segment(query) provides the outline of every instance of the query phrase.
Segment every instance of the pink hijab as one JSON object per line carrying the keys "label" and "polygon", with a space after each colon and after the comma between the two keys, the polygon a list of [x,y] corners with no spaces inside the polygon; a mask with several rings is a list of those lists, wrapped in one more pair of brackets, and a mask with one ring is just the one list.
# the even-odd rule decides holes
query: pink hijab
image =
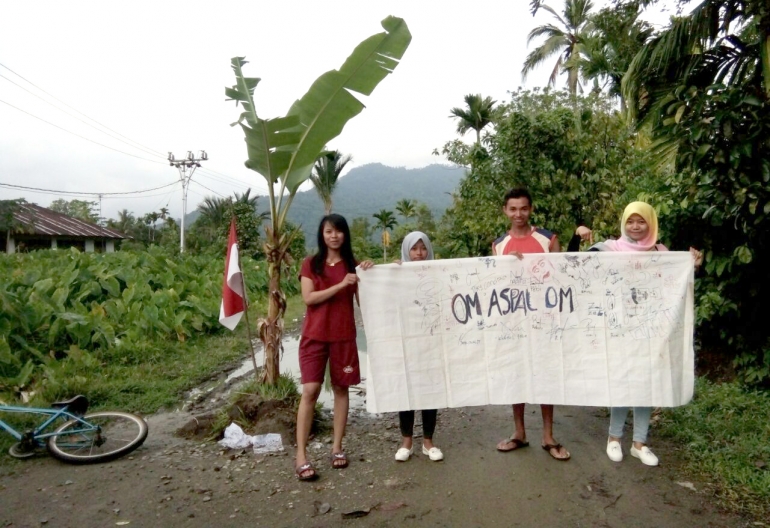
{"label": "pink hijab", "polygon": [[[661,251],[667,251],[667,248],[661,244],[656,244],[658,236],[658,225],[657,216],[653,207],[644,202],[637,201],[628,204],[623,213],[621,220],[621,236],[619,240],[608,240],[601,244],[603,247],[599,250],[620,251],[648,251],[654,249]],[[649,226],[649,230],[647,235],[643,240],[635,241],[628,236],[625,229],[626,223],[629,217],[634,214],[641,216]]]}

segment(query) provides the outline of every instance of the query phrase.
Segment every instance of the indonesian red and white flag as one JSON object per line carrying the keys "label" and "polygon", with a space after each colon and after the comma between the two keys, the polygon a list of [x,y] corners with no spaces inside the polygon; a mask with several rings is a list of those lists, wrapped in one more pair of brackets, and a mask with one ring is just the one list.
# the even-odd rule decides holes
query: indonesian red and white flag
{"label": "indonesian red and white flag", "polygon": [[234,330],[243,315],[245,308],[242,273],[239,266],[239,258],[235,219],[233,218],[230,225],[224,274],[222,293],[222,300],[220,310],[219,322],[230,330]]}

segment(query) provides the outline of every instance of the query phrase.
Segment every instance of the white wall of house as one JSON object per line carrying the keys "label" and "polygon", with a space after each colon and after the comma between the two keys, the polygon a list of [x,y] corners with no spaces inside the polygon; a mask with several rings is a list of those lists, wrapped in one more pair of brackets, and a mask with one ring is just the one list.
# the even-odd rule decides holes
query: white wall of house
{"label": "white wall of house", "polygon": [[15,240],[12,236],[11,238],[10,233],[9,233],[7,237],[6,249],[6,253],[11,254],[15,253]]}
{"label": "white wall of house", "polygon": [[107,240],[106,243],[106,251],[107,253],[111,253],[115,252],[115,244],[113,240]]}
{"label": "white wall of house", "polygon": [[54,236],[51,240],[51,249],[55,249],[54,250],[58,248],[57,244],[57,240]]}
{"label": "white wall of house", "polygon": [[90,253],[94,252],[95,248],[94,240],[92,239],[86,239],[85,242],[85,251],[86,253]]}

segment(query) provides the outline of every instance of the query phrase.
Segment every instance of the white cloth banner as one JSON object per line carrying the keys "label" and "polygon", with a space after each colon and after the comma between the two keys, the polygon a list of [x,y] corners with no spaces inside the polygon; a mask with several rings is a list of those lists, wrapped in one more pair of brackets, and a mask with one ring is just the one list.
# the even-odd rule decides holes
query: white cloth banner
{"label": "white cloth banner", "polygon": [[359,272],[361,307],[367,339],[367,411],[378,412],[497,404],[528,403],[592,406],[680,406],[692,399],[694,380],[693,327],[693,260],[688,252],[633,253],[592,252],[588,253],[526,254],[522,261],[512,256],[430,261],[383,265]]}

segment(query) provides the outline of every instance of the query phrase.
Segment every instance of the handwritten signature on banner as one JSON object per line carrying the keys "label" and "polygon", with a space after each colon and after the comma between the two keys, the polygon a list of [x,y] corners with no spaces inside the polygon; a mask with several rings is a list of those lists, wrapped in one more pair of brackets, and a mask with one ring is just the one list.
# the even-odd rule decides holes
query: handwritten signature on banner
{"label": "handwritten signature on banner", "polygon": [[[435,269],[425,263],[420,263],[410,271],[418,278],[414,289],[408,294],[422,313],[420,328],[432,334],[444,321],[446,330],[450,330],[453,322],[460,325],[473,325],[481,329],[488,328],[488,320],[514,314],[530,318],[532,330],[541,330],[544,323],[553,322],[553,313],[568,314],[574,313],[581,298],[592,297],[584,303],[586,317],[606,318],[608,328],[617,329],[622,326],[616,309],[620,306],[616,298],[622,294],[622,286],[630,284],[624,305],[625,323],[635,316],[637,325],[653,322],[660,313],[669,318],[671,310],[655,308],[662,298],[661,287],[672,287],[675,281],[661,270],[650,272],[645,270],[659,261],[660,256],[647,257],[645,263],[634,259],[626,263],[603,264],[597,255],[583,256],[560,254],[556,259],[539,256],[521,261],[520,266],[510,257],[489,257],[462,260],[476,262],[475,266],[463,265],[461,273],[452,269],[451,261],[446,261],[441,265],[442,279],[436,276]],[[509,330],[505,338],[510,339],[516,334],[526,337],[519,327],[510,327],[502,321],[501,328]],[[497,258],[505,259],[508,267],[519,268],[506,270],[497,266]],[[562,329],[551,329],[551,337],[559,339]],[[595,332],[596,323],[585,322],[586,328]],[[595,299],[596,289],[604,290],[602,299]]]}
{"label": "handwritten signature on banner", "polygon": [[[635,404],[678,405],[687,400],[692,388],[692,260],[688,253],[667,252],[653,255],[636,253],[552,254],[464,259],[377,266],[361,274],[360,289],[372,382],[372,404],[366,407],[380,411],[526,401],[538,403],[561,403],[573,392],[572,401],[582,405]],[[656,380],[652,396],[639,387],[627,394],[629,383],[636,378]],[[394,387],[402,387],[409,395],[408,402],[398,399]]]}

